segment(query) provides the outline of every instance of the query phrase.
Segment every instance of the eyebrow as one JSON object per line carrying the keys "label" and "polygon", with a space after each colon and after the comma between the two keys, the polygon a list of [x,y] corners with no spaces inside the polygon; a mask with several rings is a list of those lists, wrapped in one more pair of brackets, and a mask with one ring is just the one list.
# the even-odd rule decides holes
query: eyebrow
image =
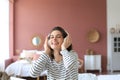
{"label": "eyebrow", "polygon": [[[58,35],[55,35],[56,36],[63,36],[60,34],[56,34]],[[54,35],[51,35],[49,36],[53,36],[55,36]]]}

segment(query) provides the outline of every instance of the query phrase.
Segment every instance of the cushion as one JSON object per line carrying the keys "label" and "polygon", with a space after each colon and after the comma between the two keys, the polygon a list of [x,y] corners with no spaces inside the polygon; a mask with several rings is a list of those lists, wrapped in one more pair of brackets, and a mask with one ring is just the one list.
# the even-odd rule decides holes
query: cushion
{"label": "cushion", "polygon": [[44,54],[44,51],[36,51],[36,54],[34,54],[33,60],[37,60],[40,56],[43,52]]}
{"label": "cushion", "polygon": [[37,60],[40,56],[40,54],[37,54],[37,53],[33,55],[33,60]]}
{"label": "cushion", "polygon": [[23,50],[21,54],[20,55],[20,59],[35,60],[36,60],[40,57],[41,51],[33,50]]}
{"label": "cushion", "polygon": [[34,53],[35,55],[37,50],[23,50],[21,54],[20,53],[20,58],[28,58],[33,59],[34,55]]}

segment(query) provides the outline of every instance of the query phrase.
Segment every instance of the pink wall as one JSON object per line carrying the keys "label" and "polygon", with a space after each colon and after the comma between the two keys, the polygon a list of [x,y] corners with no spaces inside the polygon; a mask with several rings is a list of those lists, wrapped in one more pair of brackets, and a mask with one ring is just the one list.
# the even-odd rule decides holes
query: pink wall
{"label": "pink wall", "polygon": [[[106,70],[107,50],[107,43],[106,22],[106,0],[61,0],[15,0],[15,2],[14,3],[10,3],[10,20],[14,23],[10,22],[10,44],[10,51],[11,57],[17,55],[17,51],[20,52],[24,49],[36,49],[41,50],[44,48],[42,47],[43,45],[44,39],[52,28],[55,26],[61,26],[65,28],[70,34],[71,35],[74,49],[78,52],[79,57],[83,59],[85,54],[86,49],[92,49],[94,50],[96,54],[101,54],[102,56],[102,67],[104,72]],[[96,43],[89,43],[87,39],[87,34],[90,29],[97,29],[100,33],[100,40]],[[42,44],[39,48],[34,47],[31,42],[31,40],[34,35],[40,35],[40,36],[43,40]]]}

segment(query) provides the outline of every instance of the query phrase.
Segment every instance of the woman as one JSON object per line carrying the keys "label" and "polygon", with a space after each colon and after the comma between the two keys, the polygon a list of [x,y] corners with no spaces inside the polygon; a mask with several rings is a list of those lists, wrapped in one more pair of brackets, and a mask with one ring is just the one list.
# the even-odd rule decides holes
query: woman
{"label": "woman", "polygon": [[47,80],[77,80],[78,78],[78,56],[75,51],[72,50],[72,46],[71,39],[68,33],[62,28],[58,26],[56,27],[54,27],[47,38],[46,39],[44,45],[44,51],[36,62],[34,62],[30,71],[30,75],[33,77],[35,77],[39,76],[39,75],[42,71],[47,70]]}

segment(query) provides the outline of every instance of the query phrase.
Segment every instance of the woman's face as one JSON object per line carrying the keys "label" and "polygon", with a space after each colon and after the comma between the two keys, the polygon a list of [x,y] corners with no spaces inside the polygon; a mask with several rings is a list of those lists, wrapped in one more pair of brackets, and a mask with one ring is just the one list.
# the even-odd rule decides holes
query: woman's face
{"label": "woman's face", "polygon": [[61,32],[57,30],[55,30],[51,32],[49,42],[48,43],[50,47],[54,50],[60,50],[61,48],[61,44],[62,44],[64,39]]}

